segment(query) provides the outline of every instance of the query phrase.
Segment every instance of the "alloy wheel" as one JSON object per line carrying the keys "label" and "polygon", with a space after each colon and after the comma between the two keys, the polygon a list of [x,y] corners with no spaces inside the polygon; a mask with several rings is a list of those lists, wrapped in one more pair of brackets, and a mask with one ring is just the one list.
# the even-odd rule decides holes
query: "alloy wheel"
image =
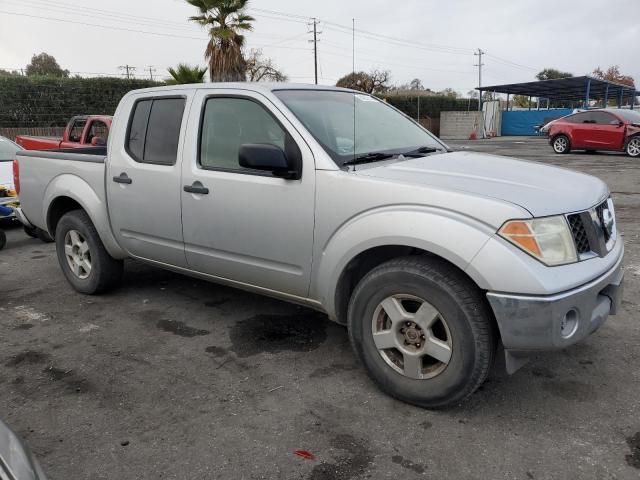
{"label": "alloy wheel", "polygon": [[637,157],[640,156],[640,137],[638,138],[634,138],[630,140],[627,146],[627,154],[633,157]]}
{"label": "alloy wheel", "polygon": [[65,257],[69,267],[74,274],[76,276],[81,279],[87,279],[91,273],[92,265],[90,248],[88,243],[81,233],[76,230],[69,230],[66,234],[64,243]]}
{"label": "alloy wheel", "polygon": [[372,329],[373,339],[378,352],[387,364],[400,374],[415,379],[430,379],[440,374],[447,368],[452,356],[452,336],[446,321],[437,309],[427,301],[413,295],[400,294],[387,297],[375,309],[372,320]]}
{"label": "alloy wheel", "polygon": [[562,136],[560,136],[554,140],[553,147],[556,153],[561,153],[565,152],[568,147],[568,142],[566,138]]}

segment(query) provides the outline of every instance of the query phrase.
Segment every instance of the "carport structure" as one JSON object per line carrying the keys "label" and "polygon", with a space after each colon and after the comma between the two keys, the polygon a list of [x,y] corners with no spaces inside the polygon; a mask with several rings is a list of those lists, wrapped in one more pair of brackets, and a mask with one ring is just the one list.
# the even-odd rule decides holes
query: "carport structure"
{"label": "carport structure", "polygon": [[509,95],[520,95],[529,97],[529,99],[538,98],[538,108],[540,108],[540,100],[547,100],[547,109],[551,101],[582,101],[583,108],[589,108],[592,100],[602,102],[602,106],[606,107],[610,100],[615,100],[619,109],[628,104],[632,110],[636,101],[636,97],[640,95],[640,91],[636,91],[636,87],[586,76],[559,79],[480,87],[476,89],[480,91],[480,99],[484,92],[491,92],[507,94],[507,111],[509,107]]}

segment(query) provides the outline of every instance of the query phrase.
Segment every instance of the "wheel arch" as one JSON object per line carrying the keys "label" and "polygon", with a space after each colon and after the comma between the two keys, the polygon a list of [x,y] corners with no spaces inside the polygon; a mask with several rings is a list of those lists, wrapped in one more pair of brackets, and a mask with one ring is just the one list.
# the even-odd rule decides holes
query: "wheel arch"
{"label": "wheel arch", "polygon": [[483,285],[482,277],[473,278],[475,271],[465,272],[475,256],[495,233],[493,228],[464,216],[450,212],[401,210],[382,212],[378,215],[368,216],[343,227],[331,239],[318,257],[311,287],[311,297],[320,301],[330,318],[342,324],[346,323],[346,307],[358,281],[375,267],[391,259],[411,255],[422,255],[440,259],[455,267],[481,289]]}
{"label": "wheel arch", "polygon": [[48,186],[45,192],[43,205],[44,211],[42,216],[45,220],[48,233],[55,238],[55,231],[60,220],[67,212],[79,209],[85,211],[96,228],[99,236],[106,249],[112,257],[122,259],[126,257],[125,252],[120,248],[111,231],[106,204],[86,181],[74,175],[61,175],[53,180]]}

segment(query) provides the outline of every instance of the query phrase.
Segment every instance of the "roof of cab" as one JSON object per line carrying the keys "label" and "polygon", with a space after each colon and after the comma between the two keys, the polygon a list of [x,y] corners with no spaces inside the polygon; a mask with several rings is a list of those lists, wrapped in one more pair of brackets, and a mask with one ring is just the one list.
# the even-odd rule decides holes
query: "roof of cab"
{"label": "roof of cab", "polygon": [[139,93],[184,90],[198,90],[205,89],[209,90],[222,89],[228,89],[247,90],[267,93],[280,90],[307,90],[356,92],[353,90],[332,86],[295,83],[259,82],[211,82],[209,83],[188,84],[180,85],[171,85],[147,88],[131,91]]}

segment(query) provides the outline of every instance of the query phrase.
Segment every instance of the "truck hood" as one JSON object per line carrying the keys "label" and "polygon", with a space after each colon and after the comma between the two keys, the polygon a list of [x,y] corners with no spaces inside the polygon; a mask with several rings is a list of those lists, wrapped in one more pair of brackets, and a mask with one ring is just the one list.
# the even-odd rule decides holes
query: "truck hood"
{"label": "truck hood", "polygon": [[450,152],[396,162],[356,166],[356,174],[416,185],[422,185],[443,189],[467,192],[471,194],[494,198],[515,204],[526,209],[535,217],[569,213],[587,209],[595,205],[609,194],[605,183],[595,177],[566,169],[507,157],[469,152]]}

